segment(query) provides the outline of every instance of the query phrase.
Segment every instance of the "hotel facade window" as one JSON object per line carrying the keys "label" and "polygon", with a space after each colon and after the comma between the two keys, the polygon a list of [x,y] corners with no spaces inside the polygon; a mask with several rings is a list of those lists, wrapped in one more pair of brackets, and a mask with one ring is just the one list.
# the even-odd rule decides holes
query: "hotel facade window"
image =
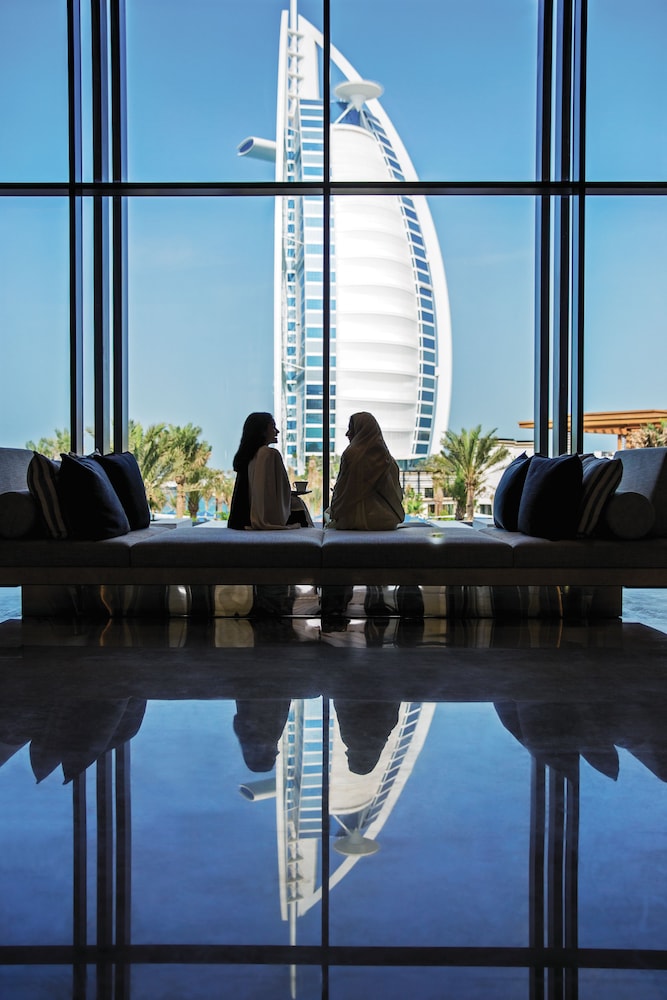
{"label": "hotel facade window", "polygon": [[417,18],[404,5],[368,0],[252,0],[233,16],[225,4],[163,2],[9,0],[0,8],[0,83],[12,99],[3,105],[3,156],[0,165],[0,258],[4,276],[0,320],[8,345],[0,376],[4,444],[19,446],[67,429],[74,450],[127,448],[129,422],[195,424],[213,445],[212,465],[229,470],[244,416],[252,409],[274,409],[288,466],[301,473],[314,461],[330,482],[351,411],[373,410],[396,457],[407,466],[439,450],[442,431],[477,425],[514,439],[519,420],[534,419],[536,450],[549,454],[609,446],[583,430],[583,412],[663,406],[660,374],[667,360],[664,217],[667,207],[667,115],[659,40],[667,27],[667,12],[659,1],[483,0],[474,8],[445,0],[424,0]]}

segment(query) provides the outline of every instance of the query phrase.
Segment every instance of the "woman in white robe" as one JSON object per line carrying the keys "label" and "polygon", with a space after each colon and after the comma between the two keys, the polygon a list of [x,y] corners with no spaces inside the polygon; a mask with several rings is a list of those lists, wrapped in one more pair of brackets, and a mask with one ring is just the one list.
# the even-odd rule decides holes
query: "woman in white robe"
{"label": "woman in white robe", "polygon": [[350,443],[342,455],[339,473],[333,492],[331,504],[325,514],[325,525],[330,528],[360,530],[386,530],[396,528],[405,518],[402,502],[403,496],[397,464],[389,452],[377,421],[371,413],[357,412],[350,419],[347,433]]}
{"label": "woman in white robe", "polygon": [[280,530],[312,525],[312,520],[303,500],[292,492],[287,473],[280,453],[270,446],[277,442],[279,433],[271,413],[256,412],[249,415],[244,424],[241,441],[233,462],[237,476],[231,503],[228,527],[238,529],[267,530]]}

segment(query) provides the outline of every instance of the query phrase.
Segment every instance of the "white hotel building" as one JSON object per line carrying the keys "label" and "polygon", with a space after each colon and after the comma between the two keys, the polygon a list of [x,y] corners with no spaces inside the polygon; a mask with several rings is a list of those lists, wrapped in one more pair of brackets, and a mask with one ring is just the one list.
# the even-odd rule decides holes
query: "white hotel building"
{"label": "white hotel building", "polygon": [[[347,444],[345,433],[350,413],[368,409],[378,418],[390,450],[398,460],[419,459],[439,449],[440,437],[447,426],[451,391],[451,326],[445,272],[432,216],[423,197],[367,194],[336,196],[331,207],[330,425],[327,434],[324,389],[322,198],[318,195],[277,198],[275,230],[275,408],[286,462],[301,471],[328,446],[338,456]],[[323,128],[330,119],[331,178],[335,181],[414,181],[418,179],[406,150],[378,100],[383,87],[363,79],[335,48],[331,48],[331,108],[325,110],[320,90],[319,56],[323,45],[322,35],[296,11],[296,0],[291,0],[290,10],[282,13],[280,36],[276,141],[250,137],[239,145],[238,153],[275,161],[276,181],[315,181],[323,177]]]}

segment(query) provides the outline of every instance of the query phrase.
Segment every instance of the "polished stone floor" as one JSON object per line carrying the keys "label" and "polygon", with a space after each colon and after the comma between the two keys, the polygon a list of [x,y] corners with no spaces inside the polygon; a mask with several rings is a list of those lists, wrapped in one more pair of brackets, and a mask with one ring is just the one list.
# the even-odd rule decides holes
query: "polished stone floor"
{"label": "polished stone floor", "polygon": [[0,591],[0,997],[9,1000],[286,998],[345,1000],[653,1000],[667,995],[667,591],[626,591],[623,619],[592,622],[415,619],[397,617],[212,619],[21,620],[18,591]]}

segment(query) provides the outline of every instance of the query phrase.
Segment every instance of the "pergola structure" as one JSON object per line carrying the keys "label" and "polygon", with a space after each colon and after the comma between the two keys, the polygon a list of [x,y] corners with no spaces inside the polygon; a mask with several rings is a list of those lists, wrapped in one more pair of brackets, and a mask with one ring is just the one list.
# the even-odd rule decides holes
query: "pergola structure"
{"label": "pergola structure", "polygon": [[[630,411],[620,411],[585,413],[583,419],[583,432],[590,434],[615,434],[617,438],[617,450],[626,448],[626,438],[632,432],[648,424],[658,425],[662,421],[667,421],[667,410],[634,410]],[[534,421],[520,421],[519,427],[529,429],[534,427]]]}

